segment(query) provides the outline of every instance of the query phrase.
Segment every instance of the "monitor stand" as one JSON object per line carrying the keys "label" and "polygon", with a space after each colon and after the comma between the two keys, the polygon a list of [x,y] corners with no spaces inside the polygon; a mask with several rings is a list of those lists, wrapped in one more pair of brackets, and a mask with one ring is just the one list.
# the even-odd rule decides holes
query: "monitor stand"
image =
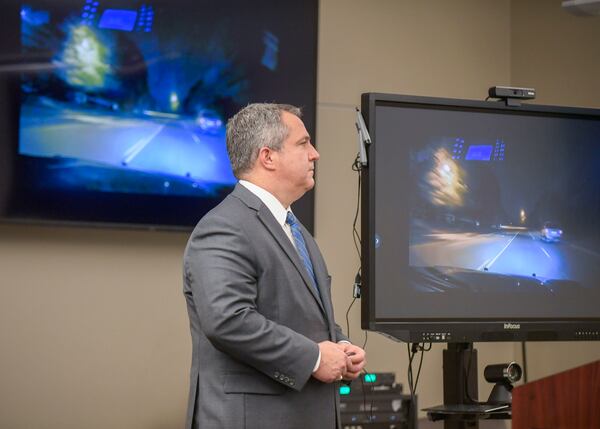
{"label": "monitor stand", "polygon": [[478,393],[477,362],[477,352],[473,347],[473,343],[448,343],[447,349],[443,350],[443,372],[444,404],[439,406],[424,409],[432,421],[444,420],[444,429],[479,429],[479,419],[511,419],[510,405],[485,404],[477,402]]}

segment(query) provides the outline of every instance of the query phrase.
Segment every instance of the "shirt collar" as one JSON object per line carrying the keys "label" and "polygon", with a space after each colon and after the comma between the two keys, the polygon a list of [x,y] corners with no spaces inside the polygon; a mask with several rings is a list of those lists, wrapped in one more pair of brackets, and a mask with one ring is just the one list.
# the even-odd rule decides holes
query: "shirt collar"
{"label": "shirt collar", "polygon": [[263,188],[248,181],[244,180],[239,180],[239,183],[259,198],[267,207],[271,212],[277,221],[282,227],[285,226],[287,214],[288,210],[291,211],[291,207],[286,209],[276,197],[267,191]]}

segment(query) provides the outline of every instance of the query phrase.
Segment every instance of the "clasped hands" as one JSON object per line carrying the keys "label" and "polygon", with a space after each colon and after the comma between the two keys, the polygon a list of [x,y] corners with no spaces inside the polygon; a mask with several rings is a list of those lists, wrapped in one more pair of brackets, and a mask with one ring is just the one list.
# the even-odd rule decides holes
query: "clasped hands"
{"label": "clasped hands", "polygon": [[323,341],[318,344],[321,355],[321,360],[318,368],[312,375],[322,382],[329,383],[342,380],[354,380],[359,376],[366,363],[366,355],[363,349],[355,345],[346,342],[336,343],[329,341]]}

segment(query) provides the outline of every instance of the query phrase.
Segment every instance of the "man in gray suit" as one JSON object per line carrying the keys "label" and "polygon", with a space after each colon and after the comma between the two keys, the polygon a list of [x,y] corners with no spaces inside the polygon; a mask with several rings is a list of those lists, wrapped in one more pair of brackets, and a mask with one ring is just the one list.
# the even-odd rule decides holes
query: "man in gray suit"
{"label": "man in gray suit", "polygon": [[294,216],[289,206],[314,186],[314,166],[319,157],[302,122],[299,109],[289,105],[253,104],[241,110],[227,123],[227,147],[234,173],[239,181],[232,193],[198,223],[189,240],[184,257],[184,290],[190,322],[193,350],[188,409],[186,428],[302,429],[339,427],[339,381],[356,379],[365,365],[365,350],[349,343],[334,320],[330,290],[331,277],[315,241]]}

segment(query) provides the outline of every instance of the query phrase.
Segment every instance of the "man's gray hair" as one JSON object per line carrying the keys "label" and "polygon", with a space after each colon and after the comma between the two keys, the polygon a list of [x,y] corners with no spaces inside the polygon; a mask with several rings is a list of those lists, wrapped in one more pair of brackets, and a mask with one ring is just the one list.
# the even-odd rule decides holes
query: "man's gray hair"
{"label": "man's gray hair", "polygon": [[283,142],[289,134],[289,130],[282,120],[282,112],[288,112],[301,118],[301,110],[294,106],[285,104],[255,103],[247,106],[236,114],[228,121],[226,129],[226,139],[227,149],[234,175],[238,178],[252,169],[258,156],[259,150],[264,146],[276,151],[281,149]]}

